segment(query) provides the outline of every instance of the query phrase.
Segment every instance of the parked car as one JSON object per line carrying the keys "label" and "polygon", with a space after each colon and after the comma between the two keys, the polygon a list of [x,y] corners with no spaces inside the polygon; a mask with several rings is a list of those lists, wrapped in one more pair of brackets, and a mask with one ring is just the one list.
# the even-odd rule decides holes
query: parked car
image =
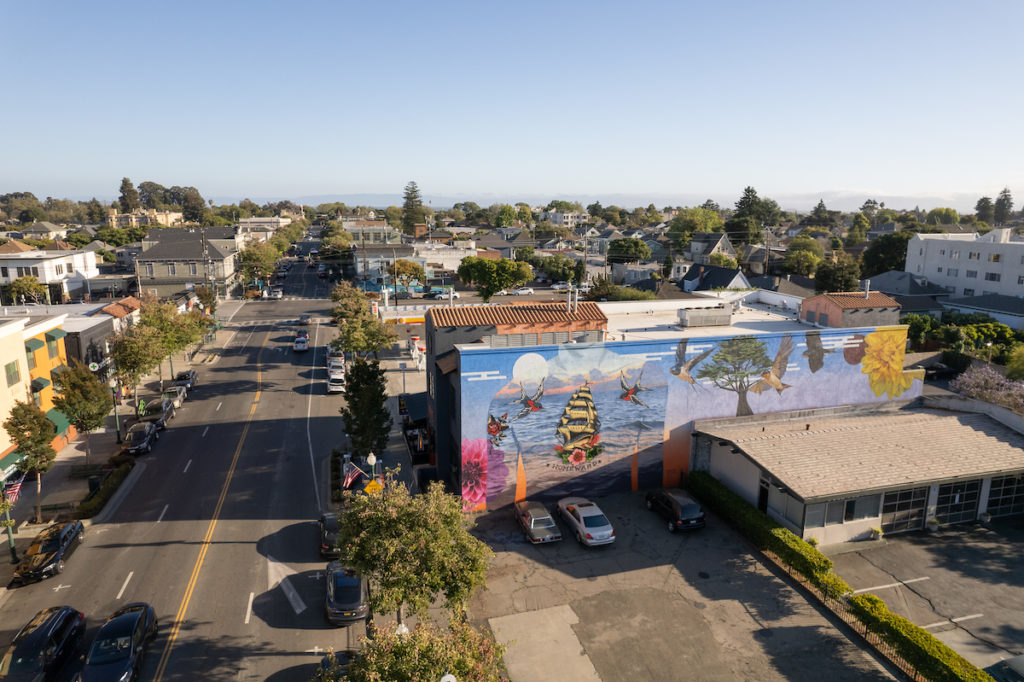
{"label": "parked car", "polygon": [[1024,654],[1002,660],[984,669],[992,678],[998,682],[1020,682],[1024,681]]}
{"label": "parked car", "polygon": [[160,398],[171,400],[175,408],[180,408],[187,397],[188,391],[184,386],[172,386],[162,391]]}
{"label": "parked car", "polygon": [[513,290],[513,295],[521,296],[524,295],[534,295],[534,290],[529,287],[521,287]]}
{"label": "parked car", "polygon": [[308,339],[310,335],[309,331],[306,329],[299,329],[296,333],[296,338],[300,337]]}
{"label": "parked car", "polygon": [[368,594],[367,581],[352,569],[344,566],[339,562],[332,562],[327,565],[327,587],[325,601],[325,614],[329,623],[336,625],[348,625],[367,618],[369,611],[367,602]]}
{"label": "parked car", "polygon": [[572,285],[568,282],[561,281],[563,282],[558,282],[551,285],[551,289],[557,291],[569,290]]}
{"label": "parked car", "polygon": [[151,452],[153,445],[159,438],[157,427],[153,422],[140,422],[130,426],[124,436],[122,446],[122,451],[127,454],[135,456]]}
{"label": "parked car", "polygon": [[524,500],[514,504],[514,514],[528,541],[534,544],[540,544],[554,542],[562,540],[562,535],[553,518],[544,505],[535,501]]}
{"label": "parked car", "polygon": [[145,405],[142,411],[131,417],[126,423],[130,425],[139,422],[152,422],[156,428],[161,430],[166,428],[166,422],[175,417],[175,408],[171,399],[161,399],[159,400],[153,400]]}
{"label": "parked car", "polygon": [[69,606],[53,606],[38,612],[17,634],[0,660],[0,674],[4,679],[19,680],[55,680],[66,662],[77,654],[85,631],[86,621],[84,614]]}
{"label": "parked car", "polygon": [[198,383],[198,374],[196,370],[192,369],[188,370],[182,371],[175,376],[174,385],[177,386],[182,386],[189,392],[193,391],[193,390]]}
{"label": "parked car", "polygon": [[293,347],[294,352],[304,352],[308,350],[308,338],[304,336],[299,336],[294,340]]}
{"label": "parked car", "polygon": [[645,503],[648,509],[657,512],[666,520],[669,531],[696,529],[705,527],[705,514],[700,504],[679,489],[662,489],[648,492],[645,497]]}
{"label": "parked car", "polygon": [[158,629],[157,617],[154,608],[146,603],[139,602],[129,604],[113,613],[105,622],[97,633],[86,657],[84,667],[76,679],[77,682],[133,682],[139,678],[147,646],[156,636]]}
{"label": "parked car", "polygon": [[300,315],[298,322],[299,325],[309,325],[312,319],[312,315],[308,313]]}
{"label": "parked car", "polygon": [[276,299],[283,299],[284,295],[283,289],[279,287],[271,289],[271,298]]}
{"label": "parked car", "polygon": [[579,542],[586,546],[594,546],[614,543],[615,537],[614,529],[607,518],[596,504],[582,497],[567,497],[559,500],[557,505],[561,515],[569,525]]}
{"label": "parked car", "polygon": [[510,293],[505,289],[502,289],[494,293],[494,296],[506,296]]}
{"label": "parked car", "polygon": [[320,556],[326,558],[335,558],[340,555],[337,547],[336,547],[340,529],[338,518],[336,514],[332,513],[322,514],[317,523],[318,524],[320,543]]}
{"label": "parked car", "polygon": [[336,359],[329,364],[327,369],[328,373],[328,376],[344,375],[346,368],[346,364],[342,361]]}
{"label": "parked car", "polygon": [[407,290],[401,290],[395,293],[395,300],[402,299],[410,299],[414,297],[411,292]]}
{"label": "parked car", "polygon": [[344,373],[341,374],[329,376],[326,389],[328,394],[339,393],[343,393],[345,390],[346,379]]}
{"label": "parked car", "polygon": [[453,290],[444,290],[446,291],[439,292],[434,295],[434,300],[446,300],[450,297],[455,299],[459,299],[460,297],[459,293]]}
{"label": "parked car", "polygon": [[67,523],[51,525],[37,535],[15,569],[12,582],[22,584],[38,581],[62,573],[65,567],[65,562],[84,540],[84,527],[81,521],[72,521]]}

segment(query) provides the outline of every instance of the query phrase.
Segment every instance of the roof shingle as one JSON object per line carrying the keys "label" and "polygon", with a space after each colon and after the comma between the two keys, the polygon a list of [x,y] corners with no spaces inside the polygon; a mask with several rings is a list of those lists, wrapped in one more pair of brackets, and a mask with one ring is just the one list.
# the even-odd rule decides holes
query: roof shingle
{"label": "roof shingle", "polygon": [[866,298],[863,292],[841,292],[822,294],[821,296],[828,299],[841,309],[877,308],[884,307],[899,307],[899,303],[887,295],[876,291],[870,291]]}
{"label": "roof shingle", "polygon": [[607,318],[595,302],[579,302],[578,308],[568,312],[564,303],[533,303],[483,306],[433,307],[427,313],[435,326],[442,327],[484,325],[511,325],[562,322],[574,322],[593,321],[607,323]]}

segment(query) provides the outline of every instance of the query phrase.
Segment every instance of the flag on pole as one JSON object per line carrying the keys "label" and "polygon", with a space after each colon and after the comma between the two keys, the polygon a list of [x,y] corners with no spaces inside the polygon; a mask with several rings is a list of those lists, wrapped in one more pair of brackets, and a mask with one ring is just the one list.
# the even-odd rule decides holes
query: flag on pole
{"label": "flag on pole", "polygon": [[367,474],[361,470],[358,466],[350,462],[348,463],[349,469],[345,476],[343,484],[343,489],[348,489],[352,484],[360,475],[367,476]]}
{"label": "flag on pole", "polygon": [[7,484],[4,489],[4,494],[10,503],[14,504],[18,498],[22,484],[25,478],[26,474],[22,473],[21,477],[16,481]]}

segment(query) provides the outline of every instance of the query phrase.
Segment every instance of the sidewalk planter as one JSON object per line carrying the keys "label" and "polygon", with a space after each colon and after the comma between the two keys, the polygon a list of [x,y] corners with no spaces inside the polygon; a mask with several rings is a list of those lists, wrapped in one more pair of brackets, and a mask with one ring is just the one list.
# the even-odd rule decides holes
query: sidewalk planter
{"label": "sidewalk planter", "polygon": [[75,514],[76,518],[81,519],[91,518],[99,513],[121,485],[133,467],[133,462],[128,462],[121,465],[110,473],[95,492],[86,497],[78,506]]}
{"label": "sidewalk planter", "polygon": [[927,530],[930,532],[935,532],[939,530],[940,524],[939,520],[936,518],[930,518],[926,523]]}

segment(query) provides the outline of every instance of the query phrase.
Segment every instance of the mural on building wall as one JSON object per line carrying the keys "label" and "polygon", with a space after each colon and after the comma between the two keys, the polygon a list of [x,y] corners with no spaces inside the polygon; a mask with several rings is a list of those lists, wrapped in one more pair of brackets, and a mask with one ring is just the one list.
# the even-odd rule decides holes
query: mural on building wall
{"label": "mural on building wall", "polygon": [[[582,493],[598,496],[618,490],[661,485],[664,443],[672,431],[697,419],[747,415],[839,405],[911,399],[921,394],[923,373],[903,371],[906,327],[882,327],[873,329],[843,329],[714,338],[709,337],[496,349],[464,349],[461,354],[462,492],[466,510],[505,505],[524,495],[542,493],[548,497]],[[574,487],[574,478],[586,473],[586,491]]]}

